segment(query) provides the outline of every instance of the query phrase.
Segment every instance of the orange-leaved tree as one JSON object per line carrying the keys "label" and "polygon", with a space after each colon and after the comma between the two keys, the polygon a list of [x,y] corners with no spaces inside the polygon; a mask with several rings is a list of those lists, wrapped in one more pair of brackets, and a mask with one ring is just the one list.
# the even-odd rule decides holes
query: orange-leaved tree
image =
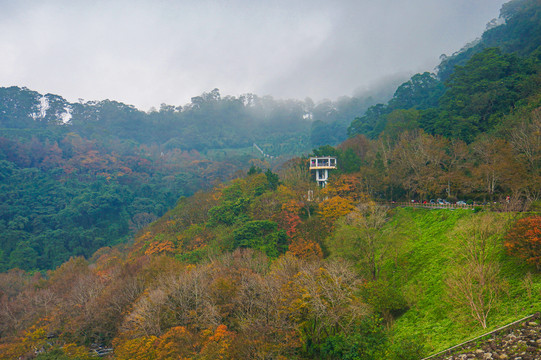
{"label": "orange-leaved tree", "polygon": [[155,336],[143,336],[133,339],[122,339],[118,338],[113,341],[113,345],[115,349],[115,355],[118,360],[146,360],[157,359],[157,350],[155,345],[158,338]]}
{"label": "orange-leaved tree", "polygon": [[158,359],[189,359],[195,356],[197,349],[200,345],[196,334],[191,333],[186,327],[180,326],[176,326],[171,328],[156,341],[155,345]]}
{"label": "orange-leaved tree", "polygon": [[198,358],[204,359],[223,360],[235,358],[233,356],[234,349],[231,349],[231,345],[235,335],[234,333],[228,330],[226,325],[219,324],[213,332],[211,329],[202,330],[201,334],[204,338],[202,348]]}
{"label": "orange-leaved tree", "polygon": [[319,259],[323,258],[323,254],[322,250],[320,246],[317,242],[310,240],[306,240],[300,237],[295,237],[289,245],[288,250],[291,254],[299,258],[304,259]]}
{"label": "orange-leaved tree", "polygon": [[527,262],[536,266],[537,270],[541,270],[541,216],[537,215],[520,219],[513,225],[506,235],[505,242],[505,246],[508,252],[513,255],[526,260]]}
{"label": "orange-leaved tree", "polygon": [[352,201],[346,198],[343,198],[339,196],[334,196],[327,199],[320,203],[318,211],[321,218],[325,221],[325,225],[332,228],[336,220],[341,217],[349,213],[355,209],[355,207]]}
{"label": "orange-leaved tree", "polygon": [[366,196],[362,190],[362,185],[360,175],[350,174],[343,174],[338,177],[331,182],[327,187],[322,190],[323,195],[329,197],[329,198],[333,197],[338,196],[349,199],[352,201],[366,200]]}

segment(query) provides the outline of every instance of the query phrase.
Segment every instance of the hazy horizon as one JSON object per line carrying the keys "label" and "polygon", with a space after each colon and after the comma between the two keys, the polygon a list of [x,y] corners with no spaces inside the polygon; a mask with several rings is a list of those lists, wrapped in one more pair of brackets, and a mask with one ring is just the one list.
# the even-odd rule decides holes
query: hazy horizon
{"label": "hazy horizon", "polygon": [[487,23],[498,16],[503,0],[482,0],[475,2],[460,0],[416,0],[407,3],[391,0],[377,2],[346,0],[331,2],[321,0],[292,2],[281,0],[258,3],[244,0],[221,1],[117,1],[75,2],[64,0],[41,2],[23,0],[18,2],[0,1],[0,43],[4,56],[0,62],[0,86],[23,86],[40,92],[57,94],[72,102],[109,99],[124,102],[145,111],[160,104],[185,105],[193,97],[218,87],[222,95],[237,96],[244,93],[254,93],[260,96],[270,95],[276,98],[311,98],[316,101],[376,91],[386,84],[394,86],[418,72],[432,71],[438,63],[440,54],[451,54],[481,35]]}

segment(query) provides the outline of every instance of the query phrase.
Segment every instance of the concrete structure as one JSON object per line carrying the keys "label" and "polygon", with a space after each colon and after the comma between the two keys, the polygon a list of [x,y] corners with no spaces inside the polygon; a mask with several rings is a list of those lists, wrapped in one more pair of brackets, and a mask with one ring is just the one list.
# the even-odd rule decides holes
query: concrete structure
{"label": "concrete structure", "polygon": [[310,157],[310,171],[315,170],[316,174],[316,180],[321,187],[325,187],[328,179],[328,171],[337,168],[336,158],[328,156],[329,157]]}

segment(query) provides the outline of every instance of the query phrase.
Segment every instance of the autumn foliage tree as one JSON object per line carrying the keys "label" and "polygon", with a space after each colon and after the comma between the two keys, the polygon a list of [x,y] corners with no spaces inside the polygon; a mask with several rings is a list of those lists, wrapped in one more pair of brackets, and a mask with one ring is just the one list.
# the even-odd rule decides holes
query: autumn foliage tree
{"label": "autumn foliage tree", "polygon": [[538,271],[541,270],[541,216],[537,215],[519,219],[508,232],[505,239],[505,247],[510,254],[523,259],[529,263],[534,265]]}
{"label": "autumn foliage tree", "polygon": [[323,254],[322,250],[320,246],[317,242],[310,240],[306,240],[300,237],[296,237],[298,238],[293,239],[289,246],[288,251],[293,255],[303,259],[319,259],[323,258]]}
{"label": "autumn foliage tree", "polygon": [[353,201],[337,196],[335,196],[330,198],[323,201],[319,206],[319,214],[322,219],[327,222],[327,226],[332,227],[335,221],[339,218],[349,213],[354,210]]}

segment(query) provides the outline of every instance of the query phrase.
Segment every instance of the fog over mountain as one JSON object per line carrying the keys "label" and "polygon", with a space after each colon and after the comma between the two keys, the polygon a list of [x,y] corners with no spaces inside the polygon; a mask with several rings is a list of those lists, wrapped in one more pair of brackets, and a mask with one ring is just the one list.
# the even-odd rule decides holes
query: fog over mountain
{"label": "fog over mountain", "polygon": [[242,0],[220,1],[149,1],[137,0],[77,2],[65,0],[41,2],[24,0],[20,1],[0,1],[0,47],[3,55],[0,61],[0,86],[25,86],[42,93],[56,93],[71,101],[112,99],[124,102],[145,110],[163,103],[183,106],[192,97],[217,87],[223,95],[237,95],[249,92],[281,98],[300,98],[311,97],[314,101],[376,90],[382,82],[396,83],[420,71],[432,70],[437,64],[439,55],[453,53],[466,43],[481,35],[487,22],[496,17],[504,0],[414,0],[410,1],[386,0],[290,1],[280,0],[261,2]]}

